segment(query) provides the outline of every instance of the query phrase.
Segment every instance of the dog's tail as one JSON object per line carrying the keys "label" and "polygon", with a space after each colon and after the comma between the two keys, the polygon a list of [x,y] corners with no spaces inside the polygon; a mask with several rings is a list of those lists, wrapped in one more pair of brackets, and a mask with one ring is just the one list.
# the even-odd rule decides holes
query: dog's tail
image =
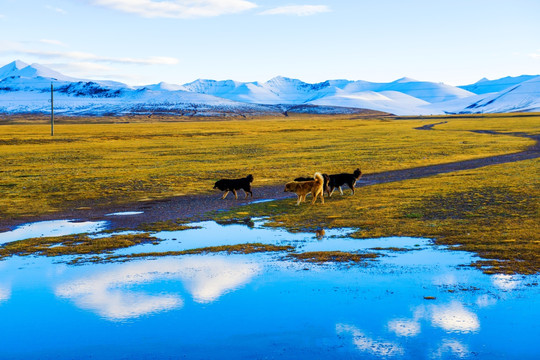
{"label": "dog's tail", "polygon": [[324,183],[324,179],[321,173],[317,172],[314,174],[314,178],[317,183],[322,184]]}

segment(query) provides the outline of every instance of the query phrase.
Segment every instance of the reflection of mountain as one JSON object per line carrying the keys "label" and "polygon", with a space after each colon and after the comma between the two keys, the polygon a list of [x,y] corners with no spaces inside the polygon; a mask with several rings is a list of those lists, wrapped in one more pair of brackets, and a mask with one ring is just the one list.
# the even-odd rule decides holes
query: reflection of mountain
{"label": "reflection of mountain", "polygon": [[119,265],[108,271],[60,285],[54,290],[57,296],[73,300],[79,307],[93,311],[110,320],[120,320],[157,312],[169,310],[183,306],[183,299],[178,294],[165,294],[160,291],[158,295],[144,293],[133,288],[164,280],[181,280],[196,302],[210,302],[248,282],[260,269],[258,265],[235,261],[225,257],[214,256],[179,259],[164,259]]}
{"label": "reflection of mountain", "polygon": [[354,326],[345,324],[336,324],[336,333],[340,336],[345,336],[347,335],[352,337],[352,341],[358,350],[369,353],[379,357],[387,357],[399,355],[403,355],[404,349],[395,343],[373,339],[365,335],[361,330]]}

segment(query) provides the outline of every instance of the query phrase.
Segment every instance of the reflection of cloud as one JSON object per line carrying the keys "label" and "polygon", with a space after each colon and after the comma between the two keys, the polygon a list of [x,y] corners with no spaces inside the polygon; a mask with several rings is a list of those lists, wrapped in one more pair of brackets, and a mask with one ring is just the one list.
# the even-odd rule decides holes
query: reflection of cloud
{"label": "reflection of cloud", "polygon": [[183,263],[184,267],[181,272],[180,276],[184,282],[186,288],[192,295],[195,301],[200,302],[209,302],[213,301],[231,289],[234,289],[246,283],[256,274],[260,271],[259,266],[253,264],[243,263],[232,263],[224,258],[212,258],[203,263],[197,258],[186,259]]}
{"label": "reflection of cloud", "polygon": [[391,320],[388,324],[389,330],[395,333],[399,336],[406,336],[404,337],[415,336],[420,333],[421,329],[420,323],[417,321],[405,319],[397,319],[395,320]]}
{"label": "reflection of cloud", "polygon": [[165,259],[120,265],[110,271],[77,280],[58,286],[55,291],[56,295],[73,300],[79,307],[93,311],[110,320],[118,320],[136,317],[146,314],[169,310],[183,306],[183,300],[176,294],[165,294],[153,295],[126,289],[131,287],[167,279],[177,279],[185,282],[185,287],[191,292],[195,301],[202,302],[214,301],[222,295],[246,283],[260,270],[258,265],[236,262],[216,256],[181,259]]}
{"label": "reflection of cloud", "polygon": [[336,324],[336,331],[338,335],[348,335],[352,336],[354,345],[361,351],[369,352],[377,356],[389,356],[402,355],[404,352],[403,348],[396,344],[395,343],[375,340],[368,337],[360,330],[354,326],[343,324]]}
{"label": "reflection of cloud", "polygon": [[456,340],[445,339],[439,347],[436,352],[432,353],[434,358],[442,358],[444,354],[449,353],[447,352],[453,353],[451,354],[460,358],[464,358],[469,355],[469,351],[467,346]]}
{"label": "reflection of cloud", "polygon": [[450,273],[446,274],[444,274],[436,276],[433,280],[433,284],[439,286],[445,286],[456,285],[458,282],[455,275]]}
{"label": "reflection of cloud", "polygon": [[479,296],[476,301],[477,306],[482,308],[494,305],[497,303],[497,299],[495,297],[485,294],[480,296]]}
{"label": "reflection of cloud", "polygon": [[[428,308],[420,306],[414,311],[414,315],[412,319],[401,318],[389,321],[387,326],[389,330],[399,336],[409,337],[416,336],[421,333],[421,320],[426,319],[431,321],[432,326],[438,327],[450,332],[466,333],[478,331],[480,327],[480,323],[477,315],[464,307],[460,302],[454,301],[449,304],[443,305],[433,305]],[[476,303],[481,304],[492,305],[491,301],[496,301],[495,299],[485,296],[487,298],[479,297]]]}
{"label": "reflection of cloud", "polygon": [[8,288],[4,287],[0,287],[0,303],[1,303],[7,300],[11,297],[11,290]]}
{"label": "reflection of cloud", "polygon": [[397,319],[389,321],[388,325],[388,329],[393,332],[397,335],[406,337],[418,335],[421,331],[421,326],[419,321],[425,317],[425,313],[426,311],[424,307],[420,306],[415,310],[413,319]]}
{"label": "reflection of cloud", "polygon": [[473,332],[479,330],[480,324],[476,314],[466,309],[461,303],[455,301],[447,305],[435,305],[431,307],[431,320],[433,325],[441,328],[447,331],[463,333]]}
{"label": "reflection of cloud", "polygon": [[492,278],[492,283],[497,287],[502,290],[509,291],[507,290],[512,290],[519,286],[521,282],[520,280],[513,276],[512,275],[498,274],[499,275],[494,275]]}

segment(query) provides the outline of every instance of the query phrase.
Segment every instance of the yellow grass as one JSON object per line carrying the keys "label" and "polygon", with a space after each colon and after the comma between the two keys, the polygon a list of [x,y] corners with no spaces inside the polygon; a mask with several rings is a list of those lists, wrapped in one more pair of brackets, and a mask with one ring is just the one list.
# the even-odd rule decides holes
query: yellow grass
{"label": "yellow grass", "polygon": [[395,119],[387,118],[364,119],[360,118],[299,116],[294,118],[275,119],[192,122],[177,122],[110,124],[60,124],[56,126],[56,135],[52,139],[48,125],[0,125],[0,218],[8,219],[40,215],[72,208],[105,206],[179,195],[210,192],[213,184],[218,178],[244,176],[250,173],[254,175],[255,195],[257,186],[281,184],[296,176],[312,174],[316,171],[331,172],[351,171],[359,166],[367,173],[421,166],[520,151],[533,144],[527,139],[500,135],[477,134],[467,131],[471,129],[495,129],[501,131],[537,131],[538,117],[457,117],[444,120],[449,123],[437,126],[435,131],[418,131],[413,128],[442,120],[438,118]]}

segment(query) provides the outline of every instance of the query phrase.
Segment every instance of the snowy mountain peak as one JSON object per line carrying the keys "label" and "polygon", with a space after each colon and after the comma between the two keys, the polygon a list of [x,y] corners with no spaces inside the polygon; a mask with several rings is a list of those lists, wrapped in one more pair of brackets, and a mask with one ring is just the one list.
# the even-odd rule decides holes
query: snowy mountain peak
{"label": "snowy mountain peak", "polygon": [[0,68],[0,80],[10,76],[14,76],[11,74],[14,74],[19,71],[28,66],[29,65],[19,60],[16,60]]}
{"label": "snowy mountain peak", "polygon": [[329,80],[317,83],[309,83],[293,78],[277,76],[265,82],[240,82],[232,80],[217,80],[200,79],[184,85],[179,85],[162,82],[152,85],[132,87],[119,82],[75,79],[39,64],[28,65],[19,59],[0,68],[0,112],[10,113],[40,111],[49,107],[44,95],[49,91],[52,81],[57,95],[56,105],[63,106],[65,112],[94,114],[103,113],[154,111],[178,113],[232,113],[243,111],[260,114],[287,111],[301,107],[307,112],[347,113],[353,110],[366,109],[382,111],[399,115],[490,112],[540,111],[540,76],[525,75],[494,80],[482,79],[475,84],[459,87],[436,82],[421,81],[406,77],[387,83],[378,83],[365,81]]}
{"label": "snowy mountain peak", "polygon": [[72,77],[66,76],[58,72],[40,64],[35,63],[25,67],[19,71],[16,75],[23,77],[27,77],[32,78],[39,77],[52,79],[60,81],[75,81],[80,80]]}
{"label": "snowy mountain peak", "polygon": [[520,75],[522,76],[512,77],[509,76],[494,80],[491,80],[484,78],[477,82],[469,85],[459,86],[459,88],[469,91],[475,94],[485,94],[498,92],[503,90],[509,87],[514,86],[537,77],[539,75]]}
{"label": "snowy mountain peak", "polygon": [[404,77],[394,81],[394,83],[406,83],[415,82],[419,82],[418,80],[407,77]]}

